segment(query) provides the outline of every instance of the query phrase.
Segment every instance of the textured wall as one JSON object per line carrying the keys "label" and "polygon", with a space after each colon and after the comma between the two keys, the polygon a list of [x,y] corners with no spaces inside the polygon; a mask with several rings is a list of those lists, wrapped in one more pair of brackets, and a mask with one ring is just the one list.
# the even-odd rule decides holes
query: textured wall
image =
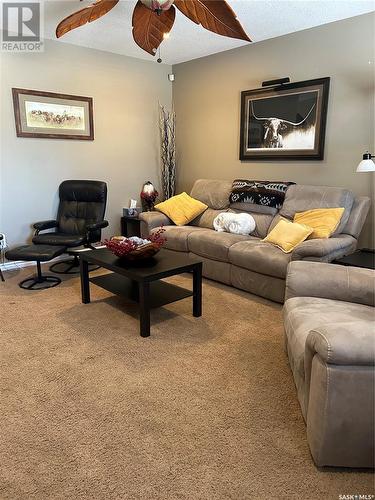
{"label": "textured wall", "polygon": [[[1,54],[1,111],[0,232],[6,232],[10,246],[23,243],[29,239],[32,233],[31,224],[35,221],[52,218],[56,215],[58,185],[62,180],[72,178],[105,180],[108,184],[109,194],[107,214],[110,224],[107,234],[118,233],[121,210],[128,202],[130,197],[138,197],[143,182],[150,179],[158,183],[159,160],[158,101],[167,105],[171,105],[171,85],[167,77],[170,67],[104,52],[46,40],[46,51],[40,54]],[[11,87],[17,87],[71,94],[90,96],[94,99],[95,141],[87,141],[16,138],[11,91]]]}
{"label": "textured wall", "polygon": [[[368,14],[258,43],[174,66],[173,70],[176,76],[173,86],[173,96],[177,119],[177,147],[179,188],[189,190],[195,179],[202,177],[224,179],[242,178],[295,181],[299,183],[348,187],[360,195],[373,195],[374,174],[356,174],[355,170],[363,152],[368,149],[374,151],[374,107],[373,103],[374,63],[374,14]],[[325,157],[324,161],[263,161],[239,162],[240,91],[259,87],[262,81],[289,76],[293,82],[329,76],[331,80],[327,125]],[[363,244],[370,244],[371,220],[369,216],[363,236]]]}

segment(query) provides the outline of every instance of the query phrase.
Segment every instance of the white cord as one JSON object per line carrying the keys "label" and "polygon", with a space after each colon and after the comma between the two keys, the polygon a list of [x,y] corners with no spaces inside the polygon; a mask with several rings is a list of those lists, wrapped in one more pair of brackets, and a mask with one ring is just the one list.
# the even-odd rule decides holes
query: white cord
{"label": "white cord", "polygon": [[4,233],[0,233],[0,237],[1,235],[2,237],[0,240],[0,259],[3,264],[4,264],[4,251],[7,247],[6,237]]}
{"label": "white cord", "polygon": [[7,247],[6,238],[6,237],[4,233],[0,233],[0,236],[2,236],[2,239],[0,239],[0,247],[1,249],[5,249]]}

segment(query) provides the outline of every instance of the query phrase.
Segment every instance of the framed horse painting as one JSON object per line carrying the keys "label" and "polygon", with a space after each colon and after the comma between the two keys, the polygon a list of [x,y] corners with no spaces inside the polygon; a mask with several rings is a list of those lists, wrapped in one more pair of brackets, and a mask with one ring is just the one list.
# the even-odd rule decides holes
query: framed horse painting
{"label": "framed horse painting", "polygon": [[290,83],[258,89],[241,92],[240,160],[322,160],[324,156],[324,146],[327,110],[330,78],[324,78],[294,83]]}
{"label": "framed horse painting", "polygon": [[94,140],[93,111],[93,101],[91,97],[86,97],[14,88],[12,90],[16,129],[17,137],[60,139]]}

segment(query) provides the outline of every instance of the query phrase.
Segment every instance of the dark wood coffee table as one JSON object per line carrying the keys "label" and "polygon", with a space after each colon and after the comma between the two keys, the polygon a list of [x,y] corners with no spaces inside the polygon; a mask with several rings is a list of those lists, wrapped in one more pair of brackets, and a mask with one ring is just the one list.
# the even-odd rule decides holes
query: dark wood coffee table
{"label": "dark wood coffee table", "polygon": [[[150,309],[161,306],[192,296],[193,300],[193,316],[198,317],[202,315],[202,261],[188,257],[185,253],[177,254],[171,254],[166,251],[162,250],[152,259],[137,263],[126,263],[118,258],[107,249],[98,249],[80,253],[80,267],[82,302],[86,304],[90,302],[90,282],[118,295],[125,297],[130,300],[139,303],[140,319],[140,335],[147,338],[150,334]],[[161,281],[164,278],[180,274],[186,272],[193,272],[193,291]],[[96,264],[113,272],[112,273],[89,278],[88,263]]]}

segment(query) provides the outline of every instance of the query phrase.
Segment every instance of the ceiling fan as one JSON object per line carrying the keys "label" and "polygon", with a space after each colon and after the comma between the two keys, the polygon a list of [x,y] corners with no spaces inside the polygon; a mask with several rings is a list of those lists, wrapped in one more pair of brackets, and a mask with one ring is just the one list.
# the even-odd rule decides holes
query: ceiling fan
{"label": "ceiling fan", "polygon": [[[224,0],[138,0],[133,11],[132,24],[132,30],[133,38],[137,45],[151,55],[155,55],[163,39],[167,37],[173,26],[176,13],[175,7],[192,21],[201,25],[208,30],[221,35],[251,42],[232,9]],[[62,20],[56,28],[56,36],[59,38],[74,29],[102,17],[115,7],[119,0],[97,0],[91,5],[79,10]],[[159,57],[158,62],[162,62]]]}

